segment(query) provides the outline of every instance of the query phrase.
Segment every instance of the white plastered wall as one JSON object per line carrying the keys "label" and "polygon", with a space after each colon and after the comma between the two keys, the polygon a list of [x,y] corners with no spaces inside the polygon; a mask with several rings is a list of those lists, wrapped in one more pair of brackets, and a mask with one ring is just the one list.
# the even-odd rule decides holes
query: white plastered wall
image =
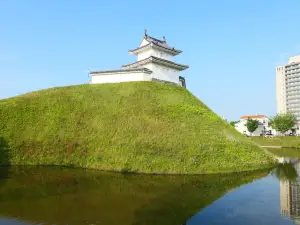
{"label": "white plastered wall", "polygon": [[137,57],[138,62],[139,61],[149,57],[152,56],[159,58],[160,58],[171,61],[173,56],[170,54],[151,48],[152,49],[147,49],[144,51],[139,53]]}
{"label": "white plastered wall", "polygon": [[170,82],[175,83],[181,85],[179,78],[180,74],[179,71],[174,69],[163,66],[157,64],[151,63],[144,65],[143,67],[150,69],[152,72],[152,78],[156,79]]}
{"label": "white plastered wall", "polygon": [[123,74],[125,73],[120,74],[116,73],[117,74],[105,75],[94,75],[93,74],[91,83],[93,84],[106,83],[118,83],[123,82],[140,81],[148,81],[152,80],[151,78],[151,74],[143,73],[129,73]]}

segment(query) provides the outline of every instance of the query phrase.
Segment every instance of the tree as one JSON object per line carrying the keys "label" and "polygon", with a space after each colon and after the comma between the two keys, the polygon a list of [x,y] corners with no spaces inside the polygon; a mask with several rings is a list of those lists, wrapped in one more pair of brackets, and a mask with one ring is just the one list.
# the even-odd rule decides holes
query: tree
{"label": "tree", "polygon": [[246,126],[248,130],[251,134],[251,136],[253,132],[258,128],[259,122],[256,120],[252,120],[254,119],[249,118],[246,123]]}
{"label": "tree", "polygon": [[231,121],[230,124],[230,125],[234,127],[236,123],[235,121]]}
{"label": "tree", "polygon": [[288,113],[286,114],[279,114],[274,117],[271,121],[271,126],[278,131],[282,133],[284,133],[291,129],[292,129],[296,122],[296,117],[293,115]]}

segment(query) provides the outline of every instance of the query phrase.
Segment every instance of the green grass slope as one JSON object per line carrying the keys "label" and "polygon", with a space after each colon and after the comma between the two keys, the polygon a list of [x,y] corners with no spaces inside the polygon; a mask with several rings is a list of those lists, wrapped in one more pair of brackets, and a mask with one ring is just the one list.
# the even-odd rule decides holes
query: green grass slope
{"label": "green grass slope", "polygon": [[137,82],[132,83],[68,86],[43,90],[0,101],[0,164],[23,165],[61,165],[92,168],[107,170],[155,173],[210,173],[252,170],[268,167],[274,163],[273,158],[255,144],[241,135],[189,92],[182,88],[155,82]]}

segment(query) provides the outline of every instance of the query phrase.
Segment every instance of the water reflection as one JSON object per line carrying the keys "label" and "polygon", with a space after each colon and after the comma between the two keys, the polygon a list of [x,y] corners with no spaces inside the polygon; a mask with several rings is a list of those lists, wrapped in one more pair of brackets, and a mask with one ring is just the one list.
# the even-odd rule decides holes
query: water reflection
{"label": "water reflection", "polygon": [[113,225],[146,224],[180,225],[185,223],[194,215],[202,209],[235,188],[267,175],[270,171],[260,171],[244,173],[194,176],[157,176],[105,173],[97,171],[74,169],[42,167],[38,168],[14,168],[3,170],[0,182],[0,224],[17,224],[16,220],[29,224],[54,224],[58,225],[107,224]]}
{"label": "water reflection", "polygon": [[241,224],[246,225],[261,224],[284,225],[290,225],[295,224],[295,222],[300,224],[300,175],[299,159],[288,158],[279,158],[280,164],[275,168],[270,175],[237,189],[214,202],[200,211],[188,221],[187,225],[210,225],[214,224],[229,225],[237,225]]}
{"label": "water reflection", "polygon": [[300,224],[300,159],[285,158],[281,157],[280,162],[282,163],[275,169],[277,177],[280,179],[280,207],[282,216],[287,217],[295,221],[296,224]]}
{"label": "water reflection", "polygon": [[286,160],[276,166],[272,172],[280,181],[294,181],[296,180],[298,175],[296,170],[295,168],[295,164],[297,164],[297,161],[293,161],[293,159],[284,159]]}

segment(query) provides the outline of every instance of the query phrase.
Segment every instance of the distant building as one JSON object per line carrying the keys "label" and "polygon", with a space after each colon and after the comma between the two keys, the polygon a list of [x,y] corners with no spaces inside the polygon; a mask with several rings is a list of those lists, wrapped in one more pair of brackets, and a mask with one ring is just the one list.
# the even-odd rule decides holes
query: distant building
{"label": "distant building", "polygon": [[277,112],[278,114],[283,113],[291,113],[295,115],[298,121],[300,121],[300,55],[297,55],[290,58],[287,65],[284,65],[276,67],[276,90]]}
{"label": "distant building", "polygon": [[180,75],[180,71],[182,71],[188,68],[188,66],[176,63],[172,61],[172,57],[173,57],[181,53],[182,51],[168,45],[166,40],[164,37],[162,40],[154,38],[148,35],[146,31],[139,47],[128,51],[128,52],[137,56],[137,61],[131,64],[123,65],[121,69],[113,70],[91,71],[90,73],[91,79],[89,83],[93,84],[102,83],[117,83],[122,82],[145,81],[156,81],[169,83],[174,84],[180,86],[186,87],[186,83],[185,78]]}
{"label": "distant building", "polygon": [[[245,135],[251,136],[261,136],[267,134],[272,134],[273,136],[294,134],[295,135],[300,136],[300,122],[297,122],[294,127],[290,130],[289,130],[284,134],[282,134],[271,127],[271,119],[264,115],[250,115],[248,116],[242,116],[239,121],[235,123],[235,126],[236,130]],[[251,134],[248,130],[246,126],[247,120],[249,119],[258,120],[259,124],[257,129]]]}
{"label": "distant building", "polygon": [[[238,122],[235,125],[236,130],[245,135],[260,136],[267,133],[274,133],[274,131],[271,126],[269,118],[263,115],[249,115],[247,116],[242,116]],[[246,126],[247,120],[250,119],[257,120],[259,123],[258,128],[251,134],[248,130]]]}

